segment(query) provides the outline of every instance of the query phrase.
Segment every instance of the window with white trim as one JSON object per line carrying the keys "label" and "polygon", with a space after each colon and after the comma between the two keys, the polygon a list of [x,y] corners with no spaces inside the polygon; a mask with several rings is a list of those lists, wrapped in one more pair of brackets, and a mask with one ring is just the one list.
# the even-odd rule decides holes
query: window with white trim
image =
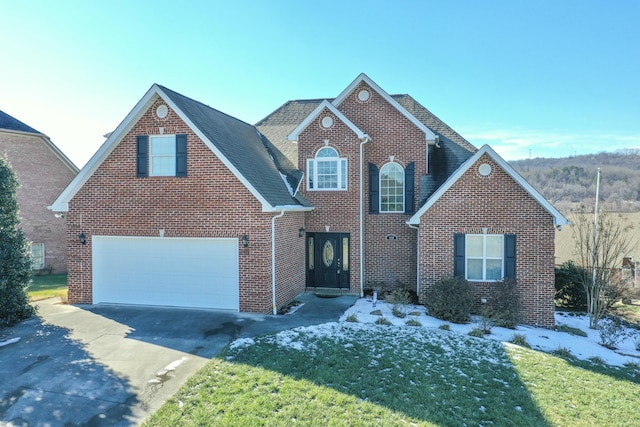
{"label": "window with white trim", "polygon": [[176,140],[175,135],[161,135],[159,136],[150,136],[150,176],[176,176]]}
{"label": "window with white trim", "polygon": [[404,187],[405,181],[404,170],[398,163],[388,163],[380,169],[380,212],[404,212],[405,205],[404,201],[405,191]]}
{"label": "window with white trim", "polygon": [[337,151],[333,148],[328,146],[322,148],[317,152],[315,158],[307,160],[307,188],[310,190],[347,190],[347,174],[348,170],[346,158],[340,158]]}
{"label": "window with white trim", "polygon": [[45,268],[45,258],[44,243],[31,243],[30,247],[32,262],[32,269],[37,270]]}
{"label": "window with white trim", "polygon": [[504,275],[504,235],[478,235],[468,234],[466,237],[465,247],[466,251],[465,255],[466,269],[465,267],[466,279],[472,281],[499,281],[503,279]]}

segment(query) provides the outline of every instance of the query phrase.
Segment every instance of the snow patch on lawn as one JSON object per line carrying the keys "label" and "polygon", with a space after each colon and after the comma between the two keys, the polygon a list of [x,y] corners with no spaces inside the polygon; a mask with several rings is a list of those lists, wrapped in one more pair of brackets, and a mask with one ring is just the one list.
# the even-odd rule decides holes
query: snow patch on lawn
{"label": "snow patch on lawn", "polygon": [[[556,326],[564,325],[579,329],[587,334],[587,338],[573,335],[566,332],[559,332],[547,329],[521,325],[513,329],[497,327],[491,327],[491,333],[484,337],[507,345],[515,334],[523,335],[532,349],[550,352],[563,348],[569,350],[576,358],[584,360],[597,357],[610,365],[622,366],[628,363],[640,364],[640,352],[635,349],[634,338],[638,337],[639,331],[631,329],[627,330],[626,337],[619,342],[617,350],[610,350],[599,344],[600,340],[599,331],[589,329],[589,321],[588,316],[562,312],[556,312],[555,317]],[[421,323],[421,328],[436,329],[444,324],[448,324],[451,331],[466,336],[473,329],[479,326],[479,317],[467,324],[456,324],[437,319],[427,315],[424,306],[416,305],[409,305],[405,306],[407,313],[413,313],[403,318],[398,318],[392,314],[393,305],[380,300],[374,305],[370,298],[361,298],[340,317],[340,322],[347,322],[347,318],[355,316],[358,322],[349,324],[365,327],[374,323],[382,316],[393,325],[405,325],[408,320],[413,319]],[[459,351],[459,346],[454,344],[455,340],[438,344],[449,354]],[[486,344],[486,340],[478,339],[481,346]],[[381,315],[370,314],[378,310]]]}
{"label": "snow patch on lawn", "polygon": [[[560,312],[555,313],[556,326],[563,325],[583,331],[587,336],[583,337],[547,329],[521,325],[511,329],[493,326],[490,333],[481,338],[469,336],[470,331],[480,326],[480,318],[476,317],[469,324],[458,324],[446,322],[427,315],[423,305],[406,305],[403,312],[410,313],[402,319],[393,315],[393,305],[380,300],[374,305],[371,299],[361,298],[340,317],[339,321],[287,330],[276,334],[257,338],[242,338],[230,343],[231,353],[256,344],[257,340],[270,343],[283,348],[314,353],[320,344],[328,339],[357,354],[357,350],[352,347],[361,343],[369,347],[370,366],[375,368],[379,354],[383,354],[386,348],[398,339],[410,338],[402,341],[414,344],[404,345],[395,350],[416,359],[416,365],[428,365],[429,361],[421,360],[419,352],[426,347],[443,358],[455,357],[475,366],[482,364],[510,366],[510,362],[502,348],[515,345],[510,342],[516,334],[524,336],[531,349],[552,353],[560,349],[569,350],[574,357],[585,360],[598,358],[608,365],[621,366],[629,363],[640,364],[640,351],[635,349],[635,340],[639,339],[640,331],[628,329],[626,337],[619,342],[617,351],[611,350],[600,345],[599,331],[589,329],[589,320],[587,316]],[[384,327],[374,323],[382,316],[392,324]],[[406,326],[409,320],[416,320],[422,326]],[[439,329],[444,324],[448,325],[449,330]],[[358,336],[358,342],[354,344],[352,338]]]}

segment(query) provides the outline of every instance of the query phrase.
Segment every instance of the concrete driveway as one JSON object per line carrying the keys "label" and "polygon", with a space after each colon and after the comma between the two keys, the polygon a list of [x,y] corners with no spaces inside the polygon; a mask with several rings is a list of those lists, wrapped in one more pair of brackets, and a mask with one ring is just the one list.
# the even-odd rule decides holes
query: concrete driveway
{"label": "concrete driveway", "polygon": [[237,313],[228,311],[110,305],[78,306],[59,304],[57,300],[38,301],[38,316],[13,327],[0,330],[0,420],[7,426],[68,426],[72,425],[115,426],[137,425],[154,412],[194,373],[216,355],[232,340],[239,337],[250,337],[292,328],[337,320],[342,313],[355,302],[356,297],[319,298],[312,294],[303,294],[296,299],[305,304],[292,314],[277,316]]}

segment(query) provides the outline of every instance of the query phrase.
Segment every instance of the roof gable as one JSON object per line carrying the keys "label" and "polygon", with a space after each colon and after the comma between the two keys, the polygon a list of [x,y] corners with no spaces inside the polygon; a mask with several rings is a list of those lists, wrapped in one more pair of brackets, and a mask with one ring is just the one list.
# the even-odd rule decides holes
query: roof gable
{"label": "roof gable", "polygon": [[300,134],[314,120],[326,109],[327,109],[331,112],[356,134],[361,141],[368,136],[354,124],[331,103],[327,100],[323,100],[294,130],[287,136],[289,140],[297,141]]}
{"label": "roof gable", "polygon": [[295,182],[295,174],[290,171],[291,180],[277,168],[273,157],[267,148],[266,139],[253,126],[155,83],[107,139],[76,177],[49,208],[54,211],[67,211],[69,202],[82,187],[159,96],[232,172],[262,205],[263,211],[298,210],[309,210],[312,206],[304,199],[291,192],[291,181]]}
{"label": "roof gable", "polygon": [[0,110],[0,132],[5,131],[23,134],[31,134],[42,139],[47,147],[54,152],[57,157],[76,175],[79,171],[78,167],[44,134],[40,132]]}
{"label": "roof gable", "polygon": [[436,144],[436,136],[429,127],[428,127],[406,109],[365,74],[361,73],[357,78],[332,101],[332,104],[337,107],[356,89],[361,82],[365,82],[371,89],[375,91],[385,100],[425,134],[425,139],[431,144]]}
{"label": "roof gable", "polygon": [[407,224],[414,225],[419,225],[422,215],[439,200],[446,191],[454,185],[457,180],[467,172],[476,161],[485,154],[491,158],[533,198],[548,212],[553,216],[555,225],[560,226],[569,224],[567,218],[561,213],[521,176],[517,172],[488,145],[484,145],[471,157],[456,170],[433,194],[426,202],[407,222]]}

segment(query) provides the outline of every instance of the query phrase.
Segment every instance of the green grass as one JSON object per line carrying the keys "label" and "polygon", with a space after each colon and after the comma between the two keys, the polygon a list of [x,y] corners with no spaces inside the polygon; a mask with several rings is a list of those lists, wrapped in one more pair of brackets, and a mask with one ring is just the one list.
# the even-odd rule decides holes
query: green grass
{"label": "green grass", "polygon": [[33,276],[31,284],[26,288],[31,301],[36,301],[56,297],[60,297],[63,301],[67,300],[67,274],[57,274],[53,275],[49,275]]}
{"label": "green grass", "polygon": [[613,314],[631,323],[636,324],[640,324],[640,305],[630,304],[617,303],[613,308]]}
{"label": "green grass", "polygon": [[314,328],[301,328],[255,339],[238,341],[196,374],[146,422],[146,426],[166,425],[179,426],[214,425],[249,426],[403,426],[407,425],[428,426],[486,425],[501,426],[543,426],[640,425],[640,414],[637,410],[640,391],[640,373],[634,368],[615,368],[566,359],[515,346],[435,329],[372,326],[355,323],[333,323]]}
{"label": "green grass", "polygon": [[588,337],[587,333],[578,328],[571,327],[566,325],[561,324],[556,326],[556,331],[561,332],[565,332],[575,336]]}

